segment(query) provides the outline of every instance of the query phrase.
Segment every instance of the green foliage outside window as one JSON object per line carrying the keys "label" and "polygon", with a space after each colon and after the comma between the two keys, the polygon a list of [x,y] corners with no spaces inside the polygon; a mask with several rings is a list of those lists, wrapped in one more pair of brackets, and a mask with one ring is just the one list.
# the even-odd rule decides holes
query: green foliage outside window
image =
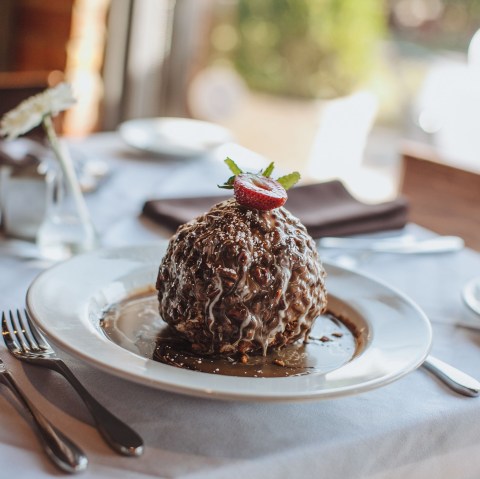
{"label": "green foliage outside window", "polygon": [[233,60],[237,70],[252,89],[277,94],[308,98],[330,98],[350,93],[353,89],[366,81],[370,72],[374,71],[379,47],[378,41],[383,37],[386,27],[386,17],[383,0],[239,0],[236,22],[239,40],[233,54]]}

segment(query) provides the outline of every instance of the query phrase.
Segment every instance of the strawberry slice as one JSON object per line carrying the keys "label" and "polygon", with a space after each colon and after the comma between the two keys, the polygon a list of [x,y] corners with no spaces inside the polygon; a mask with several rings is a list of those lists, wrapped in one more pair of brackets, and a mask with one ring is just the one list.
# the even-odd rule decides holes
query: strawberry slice
{"label": "strawberry slice", "polygon": [[233,183],[234,195],[238,203],[244,206],[251,208],[265,211],[274,209],[282,206],[287,201],[287,194],[285,188],[277,181],[272,178],[257,175],[249,173],[244,173],[236,175]]}

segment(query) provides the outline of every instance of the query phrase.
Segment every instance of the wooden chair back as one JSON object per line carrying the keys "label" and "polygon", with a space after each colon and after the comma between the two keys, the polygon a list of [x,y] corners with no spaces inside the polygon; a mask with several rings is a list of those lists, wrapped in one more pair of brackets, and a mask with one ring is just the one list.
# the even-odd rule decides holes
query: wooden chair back
{"label": "wooden chair back", "polygon": [[480,251],[480,172],[467,171],[441,162],[434,154],[418,151],[408,148],[403,152],[403,171],[400,191],[410,200],[410,221],[426,227],[438,233],[446,235],[458,235],[464,239],[467,246]]}

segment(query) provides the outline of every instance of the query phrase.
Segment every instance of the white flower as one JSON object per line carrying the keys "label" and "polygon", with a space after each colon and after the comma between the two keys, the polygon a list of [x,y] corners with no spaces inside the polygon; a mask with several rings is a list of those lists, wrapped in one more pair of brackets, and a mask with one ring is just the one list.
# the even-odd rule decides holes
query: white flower
{"label": "white flower", "polygon": [[46,102],[48,105],[49,111],[52,116],[56,116],[60,112],[65,110],[69,108],[75,104],[76,100],[73,95],[72,89],[70,84],[64,82],[59,84],[53,88],[48,89],[42,94],[45,96]]}
{"label": "white flower", "polygon": [[29,131],[41,123],[45,116],[55,116],[60,112],[69,108],[76,102],[70,84],[66,83],[61,83],[55,87],[48,89],[23,101],[14,109],[5,114],[0,122],[0,135],[5,136],[10,140],[15,138]]}

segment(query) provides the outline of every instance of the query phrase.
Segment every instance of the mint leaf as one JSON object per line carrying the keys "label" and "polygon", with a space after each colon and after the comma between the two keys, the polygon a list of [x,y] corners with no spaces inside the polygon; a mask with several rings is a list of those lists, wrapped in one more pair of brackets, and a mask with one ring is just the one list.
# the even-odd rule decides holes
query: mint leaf
{"label": "mint leaf", "polygon": [[271,162],[267,167],[262,173],[263,176],[266,177],[270,177],[274,169],[274,162]]}
{"label": "mint leaf", "polygon": [[235,178],[236,175],[232,175],[223,185],[216,185],[220,188],[227,189],[232,189],[234,188],[233,185]]}
{"label": "mint leaf", "polygon": [[287,175],[281,177],[276,180],[287,190],[291,188],[293,186],[300,180],[300,176],[299,172],[294,172]]}
{"label": "mint leaf", "polygon": [[242,174],[243,172],[233,160],[228,157],[223,161],[227,164],[227,165],[233,174],[236,175]]}
{"label": "mint leaf", "polygon": [[[223,185],[216,185],[220,188],[225,189],[233,189],[234,182],[237,175],[243,174],[243,172],[240,168],[231,158],[227,157],[224,161],[229,168],[233,174]],[[276,180],[280,183],[285,190],[287,190],[294,186],[300,179],[300,175],[297,171],[292,173],[288,174],[281,177]],[[250,173],[249,174],[259,177],[261,175],[264,177],[269,178],[274,170],[274,162],[271,162],[264,170],[260,170],[258,174]]]}

